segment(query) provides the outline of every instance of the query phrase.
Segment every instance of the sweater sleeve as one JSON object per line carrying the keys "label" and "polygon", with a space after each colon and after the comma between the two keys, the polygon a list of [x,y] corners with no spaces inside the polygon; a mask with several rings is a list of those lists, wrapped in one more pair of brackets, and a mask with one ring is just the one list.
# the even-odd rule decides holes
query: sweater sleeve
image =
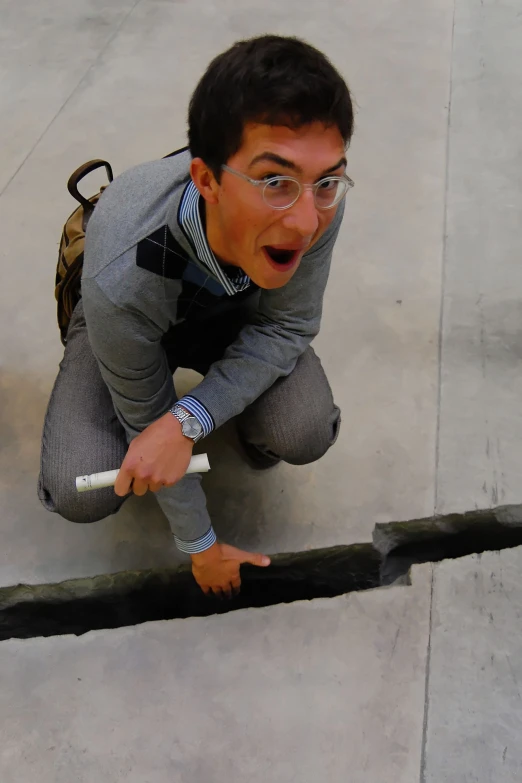
{"label": "sweater sleeve", "polygon": [[[128,442],[168,411],[176,402],[176,395],[165,352],[160,342],[163,331],[160,326],[135,309],[117,306],[102,289],[95,278],[82,279],[82,297],[90,345],[96,358],[103,378],[110,392],[116,413],[126,432]],[[169,522],[179,549],[189,553],[202,551],[212,545],[216,539],[206,507],[206,501],[200,482],[200,474],[190,474],[172,487],[165,487],[155,494]]]}
{"label": "sweater sleeve", "polygon": [[258,311],[254,321],[243,328],[238,337],[228,348],[221,360],[213,364],[205,378],[190,395],[179,401],[204,423],[205,434],[243,411],[278,379],[291,373],[298,359],[319,331],[322,313],[323,298],[331,264],[332,254],[342,220],[344,201],[338,209],[335,219],[316,245],[303,258],[299,268],[289,283],[278,289],[262,291]]}

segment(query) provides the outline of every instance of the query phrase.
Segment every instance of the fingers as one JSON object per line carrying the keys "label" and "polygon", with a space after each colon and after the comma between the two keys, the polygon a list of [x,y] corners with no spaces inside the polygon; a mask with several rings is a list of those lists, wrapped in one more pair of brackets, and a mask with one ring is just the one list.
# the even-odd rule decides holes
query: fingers
{"label": "fingers", "polygon": [[134,474],[132,482],[131,490],[135,495],[142,496],[147,492],[149,485],[149,479],[141,478],[135,475]]}
{"label": "fingers", "polygon": [[131,460],[126,457],[120,469],[114,486],[114,490],[116,494],[123,497],[132,491],[135,495],[144,495],[147,491],[149,484],[149,478],[141,477],[137,476],[138,470],[133,465]]}
{"label": "fingers", "polygon": [[221,599],[225,598],[229,600],[239,595],[241,587],[241,580],[237,579],[226,584],[220,585],[199,585],[206,596],[211,597],[213,596]]}
{"label": "fingers", "polygon": [[119,496],[123,497],[128,494],[131,489],[133,483],[131,473],[122,465],[119,471],[114,487],[115,494]]}
{"label": "fingers", "polygon": [[[212,593],[219,598],[231,598],[238,594],[241,586],[240,567],[242,561],[240,555],[250,555],[227,545],[217,543],[203,552],[191,555],[193,576],[204,593],[208,595]],[[257,556],[262,558],[265,556]]]}
{"label": "fingers", "polygon": [[221,591],[223,596],[230,600],[240,594],[240,590],[241,582],[239,579],[237,581],[229,583],[226,588]]}
{"label": "fingers", "polygon": [[169,485],[164,484],[166,483],[160,482],[154,482],[150,481],[148,485],[148,489],[152,492],[157,492],[162,488]]}
{"label": "fingers", "polygon": [[142,478],[132,475],[130,470],[125,472],[125,479],[120,480],[120,473],[114,488],[116,494],[123,497],[131,491],[136,495],[140,496],[144,495],[148,491],[157,492],[165,486],[172,486],[172,484],[168,484],[164,482],[153,481],[147,478]]}
{"label": "fingers", "polygon": [[132,484],[132,491],[137,495],[143,495],[148,491],[156,493],[162,488],[174,486],[175,482],[160,481],[149,478],[144,478],[134,477]]}

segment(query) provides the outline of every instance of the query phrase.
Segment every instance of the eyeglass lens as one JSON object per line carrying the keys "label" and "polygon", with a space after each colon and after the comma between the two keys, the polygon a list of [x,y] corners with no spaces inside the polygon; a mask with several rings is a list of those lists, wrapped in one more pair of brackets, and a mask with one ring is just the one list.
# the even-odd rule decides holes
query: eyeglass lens
{"label": "eyeglass lens", "polygon": [[[277,208],[283,208],[289,206],[296,201],[300,193],[300,184],[295,180],[290,178],[280,177],[268,181],[263,190],[263,195],[266,202],[271,206]],[[314,189],[315,203],[318,208],[326,208],[331,207],[341,199],[345,194],[348,188],[347,183],[343,180],[339,180],[332,178],[324,178]]]}

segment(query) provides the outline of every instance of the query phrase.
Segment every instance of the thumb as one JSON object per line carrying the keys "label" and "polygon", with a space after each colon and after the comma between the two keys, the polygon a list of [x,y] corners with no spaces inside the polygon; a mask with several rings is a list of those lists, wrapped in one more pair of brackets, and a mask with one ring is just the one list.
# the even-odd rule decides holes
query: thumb
{"label": "thumb", "polygon": [[265,567],[269,566],[271,562],[269,557],[261,554],[255,553],[245,553],[245,556],[242,560],[243,563],[248,563],[255,566],[261,567]]}
{"label": "thumb", "polygon": [[245,563],[251,564],[260,567],[265,567],[271,564],[270,558],[265,555],[257,553],[253,553],[241,550],[226,544],[222,544],[221,547],[222,555],[227,559],[232,559],[240,562],[240,564]]}

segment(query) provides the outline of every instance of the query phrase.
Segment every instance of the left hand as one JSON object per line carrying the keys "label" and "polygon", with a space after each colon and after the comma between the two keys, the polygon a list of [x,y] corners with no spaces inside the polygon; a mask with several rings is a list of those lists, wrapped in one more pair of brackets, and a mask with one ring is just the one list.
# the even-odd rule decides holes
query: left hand
{"label": "left hand", "polygon": [[137,495],[143,495],[149,490],[156,492],[164,486],[173,486],[185,475],[191,458],[194,445],[192,440],[183,435],[180,422],[169,412],[150,425],[131,442],[115,483],[114,489],[116,494],[123,497],[131,490]]}
{"label": "left hand", "polygon": [[213,593],[218,596],[224,595],[229,598],[238,594],[241,585],[240,566],[246,563],[259,567],[266,567],[270,565],[270,558],[264,555],[240,550],[230,545],[215,543],[212,547],[200,553],[191,555],[192,567],[192,572],[197,583],[206,594]]}

